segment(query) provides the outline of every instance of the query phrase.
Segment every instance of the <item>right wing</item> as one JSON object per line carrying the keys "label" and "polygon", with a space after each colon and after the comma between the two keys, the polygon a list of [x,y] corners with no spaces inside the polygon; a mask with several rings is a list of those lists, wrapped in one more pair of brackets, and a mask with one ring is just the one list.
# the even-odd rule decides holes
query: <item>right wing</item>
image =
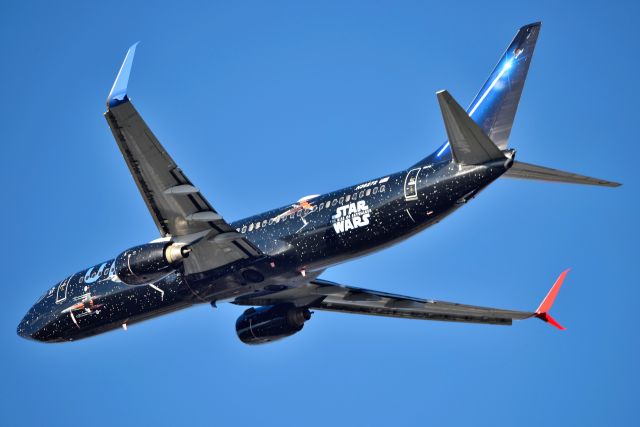
{"label": "right wing", "polygon": [[568,271],[560,275],[547,295],[536,311],[530,312],[467,305],[406,296],[341,285],[330,281],[314,279],[304,286],[291,288],[272,293],[260,295],[251,295],[234,300],[234,304],[261,306],[283,304],[291,304],[312,309],[332,311],[355,314],[361,314],[414,319],[504,325],[511,325],[513,320],[520,320],[536,317],[564,330],[548,313]]}
{"label": "right wing", "polygon": [[193,243],[191,255],[184,261],[187,272],[192,273],[209,270],[238,260],[261,256],[261,252],[241,234],[236,232],[211,205],[180,169],[157,139],[129,100],[127,93],[127,86],[136,44],[129,49],[107,100],[107,110],[105,116],[135,182],[156,225],[162,236],[174,239],[180,239],[186,243]]}

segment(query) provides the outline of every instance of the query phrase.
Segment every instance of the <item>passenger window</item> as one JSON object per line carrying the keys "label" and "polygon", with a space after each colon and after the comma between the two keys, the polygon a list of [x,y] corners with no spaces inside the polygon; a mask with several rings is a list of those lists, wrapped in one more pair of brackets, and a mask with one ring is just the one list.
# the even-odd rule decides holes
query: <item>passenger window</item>
{"label": "passenger window", "polygon": [[330,204],[335,207],[336,206],[338,202],[337,199],[333,199],[332,203]]}
{"label": "passenger window", "polygon": [[262,224],[262,227],[265,227],[267,224],[267,220],[264,220]]}
{"label": "passenger window", "polygon": [[377,194],[378,190],[378,187],[375,187],[373,190],[373,194]]}
{"label": "passenger window", "polygon": [[380,188],[380,192],[384,192],[385,190],[385,185],[381,185]]}
{"label": "passenger window", "polygon": [[274,223],[274,219],[272,218],[270,218],[268,224],[271,225]]}
{"label": "passenger window", "polygon": [[357,200],[358,193],[357,192],[353,194],[352,199],[353,200]]}
{"label": "passenger window", "polygon": [[242,234],[246,233],[247,229],[246,225],[245,224],[242,228],[241,233],[244,233]]}
{"label": "passenger window", "polygon": [[255,228],[256,230],[260,228],[261,227],[261,223],[259,222],[258,221],[255,225]]}
{"label": "passenger window", "polygon": [[236,228],[236,230],[239,234],[240,231],[240,228]]}
{"label": "passenger window", "polygon": [[254,223],[251,223],[249,226],[248,230],[249,232],[253,231],[254,227]]}
{"label": "passenger window", "polygon": [[366,196],[369,196],[371,193],[371,189],[367,189],[366,192]]}
{"label": "passenger window", "polygon": [[300,210],[297,212],[297,216],[300,217],[301,217],[303,212],[304,211]]}
{"label": "passenger window", "polygon": [[364,191],[360,191],[359,195],[359,199],[360,198],[364,197]]}
{"label": "passenger window", "polygon": [[345,198],[345,202],[349,202],[351,198],[351,195],[347,195]]}
{"label": "passenger window", "polygon": [[324,203],[321,203],[318,207],[319,212],[321,209],[322,211],[324,207]]}
{"label": "passenger window", "polygon": [[330,200],[329,202],[328,200],[325,205],[326,208],[329,208],[331,204]]}
{"label": "passenger window", "polygon": [[342,204],[344,203],[344,197],[341,197],[339,200],[339,204],[343,205]]}

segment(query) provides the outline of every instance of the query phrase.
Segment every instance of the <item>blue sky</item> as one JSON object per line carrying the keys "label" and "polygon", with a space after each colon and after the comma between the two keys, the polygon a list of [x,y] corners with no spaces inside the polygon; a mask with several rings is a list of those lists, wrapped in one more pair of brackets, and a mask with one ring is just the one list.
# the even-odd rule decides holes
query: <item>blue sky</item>
{"label": "blue sky", "polygon": [[[5,208],[1,210],[3,296],[0,314],[1,412],[5,424],[178,425],[271,425],[300,422],[310,426],[347,424],[532,425],[620,425],[636,420],[639,348],[637,310],[640,293],[637,274],[638,145],[636,127],[638,108],[637,2],[441,2],[337,2],[153,2],[4,3],[0,15],[2,102],[0,110]],[[234,322],[243,308],[199,306],[92,339],[64,345],[44,345],[20,339],[14,332],[18,322],[39,294],[66,275],[112,257],[123,249],[158,237],[103,117],[104,102],[128,46],[141,39],[130,83],[131,99],[163,144],[224,217],[235,219],[407,167],[434,150],[446,138],[434,92],[446,88],[463,104],[470,102],[519,26],[540,20],[543,26],[511,138],[521,160],[623,182],[623,188],[608,189],[500,180],[454,216],[400,245],[326,271],[324,278],[367,288],[459,302],[527,310],[535,308],[561,270],[572,267],[552,313],[568,330],[562,333],[534,319],[506,327],[452,324],[317,313],[300,334],[272,345],[247,347],[235,337]]]}

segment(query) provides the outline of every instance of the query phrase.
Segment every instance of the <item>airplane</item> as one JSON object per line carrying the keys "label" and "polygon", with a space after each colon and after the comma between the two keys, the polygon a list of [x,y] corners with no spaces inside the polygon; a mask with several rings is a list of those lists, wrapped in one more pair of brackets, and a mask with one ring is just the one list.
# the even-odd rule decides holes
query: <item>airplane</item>
{"label": "airplane", "polygon": [[[535,311],[520,311],[467,305],[400,295],[340,284],[319,278],[324,271],[333,265],[380,250],[404,240],[433,225],[466,204],[490,184],[501,177],[616,187],[621,184],[522,162],[515,159],[516,150],[507,147],[511,129],[542,24],[534,23],[521,27],[466,111],[447,91],[436,92],[448,139],[431,154],[402,170],[321,195],[303,198],[295,203],[235,221],[226,221],[176,164],[135,109],[128,95],[128,82],[137,43],[129,49],[108,96],[105,118],[161,237],[126,250],[114,258],[67,277],[45,293],[25,315],[16,330],[21,337],[42,342],[67,342],[89,337],[198,304],[216,305],[222,302],[248,307],[236,321],[236,334],[246,345],[272,342],[298,333],[316,310],[403,318],[511,326],[513,321],[535,317],[563,330],[549,312],[568,271],[563,271]],[[99,295],[99,307],[95,304],[93,295]]]}

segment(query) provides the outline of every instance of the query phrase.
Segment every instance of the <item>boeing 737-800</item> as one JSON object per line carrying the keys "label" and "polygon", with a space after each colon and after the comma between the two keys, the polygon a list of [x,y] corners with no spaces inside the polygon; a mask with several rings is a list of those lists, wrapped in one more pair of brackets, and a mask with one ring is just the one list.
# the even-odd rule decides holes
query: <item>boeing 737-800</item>
{"label": "boeing 737-800", "polygon": [[71,275],[49,288],[25,315],[17,330],[19,336],[45,342],[64,342],[88,337],[201,303],[215,305],[224,302],[250,307],[236,321],[237,336],[248,345],[269,342],[298,333],[315,310],[430,320],[510,325],[512,321],[535,317],[562,328],[548,313],[567,272],[562,273],[536,311],[516,311],[458,304],[399,295],[340,284],[321,279],[322,272],[333,265],[388,247],[432,226],[468,202],[499,177],[532,179],[615,187],[619,184],[517,161],[507,143],[540,29],[540,22],[521,27],[467,111],[446,91],[436,93],[448,138],[434,153],[404,169],[322,195],[308,195],[291,204],[236,221],[227,221],[184,174],[144,122],[128,97],[128,81],[136,46],[130,47],[108,97],[105,117],[134,180],[161,236],[146,244],[127,249],[112,259]]}

